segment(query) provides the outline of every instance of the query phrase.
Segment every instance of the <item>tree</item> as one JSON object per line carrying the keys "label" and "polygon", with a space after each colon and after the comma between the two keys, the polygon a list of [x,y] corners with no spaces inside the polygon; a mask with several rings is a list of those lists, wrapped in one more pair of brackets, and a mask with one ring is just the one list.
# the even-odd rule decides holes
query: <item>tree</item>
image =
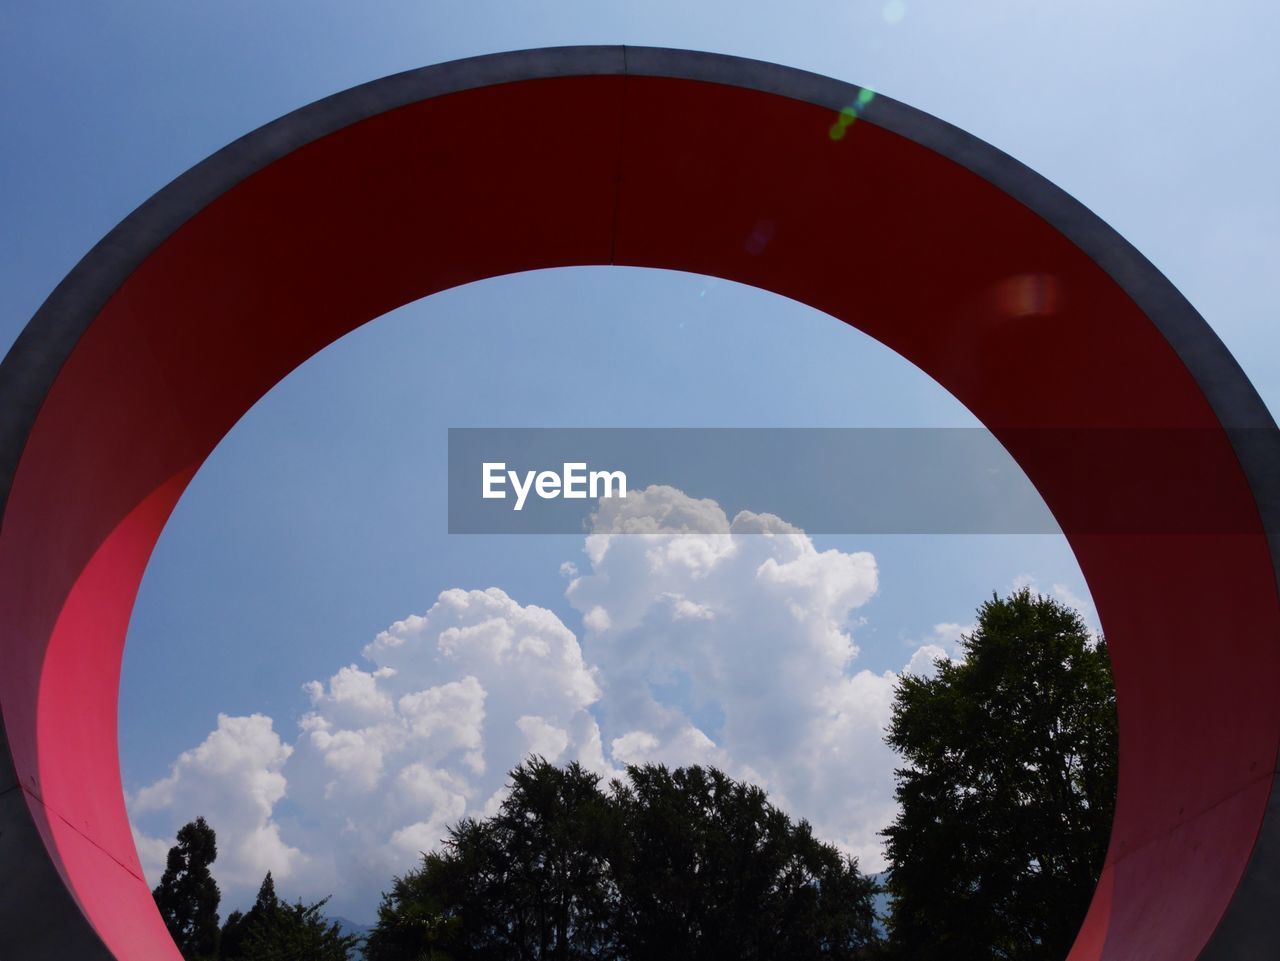
{"label": "tree", "polygon": [[1079,614],[1058,602],[1023,589],[1004,599],[994,596],[979,609],[975,630],[962,640],[963,660],[938,662],[932,678],[904,674],[897,687],[887,740],[907,762],[896,774],[897,820],[884,832],[890,868],[889,946],[894,956],[915,961],[992,958],[1013,961],[1056,961],[1066,955],[1082,921],[1103,863],[1113,814],[1116,776],[1115,695],[1105,641],[1093,641]]}
{"label": "tree", "polygon": [[875,940],[871,902],[875,884],[857,872],[856,862],[815,840],[807,823],[796,824],[770,804],[761,788],[736,782],[717,770],[700,768],[628,767],[626,778],[601,789],[600,778],[575,764],[561,769],[534,757],[512,772],[509,793],[497,815],[484,821],[465,819],[450,829],[442,850],[424,855],[421,867],[396,880],[384,899],[365,950],[368,961],[612,959],[638,961],[654,959],[855,958]]}
{"label": "tree", "polygon": [[275,916],[282,906],[276,894],[272,873],[268,871],[261,885],[254,904],[247,913],[236,911],[229,915],[221,931],[220,946],[220,958],[224,961],[246,961],[246,943],[250,933]]}
{"label": "tree", "polygon": [[153,897],[170,934],[186,961],[206,961],[217,957],[219,932],[218,921],[219,889],[208,868],[216,859],[216,834],[201,816],[179,829],[176,845],[168,851],[166,867],[159,884],[153,891]]}
{"label": "tree", "polygon": [[321,912],[329,898],[305,906],[300,900],[291,904],[281,904],[275,913],[261,923],[248,928],[245,934],[243,959],[249,961],[347,961],[360,940],[357,935],[343,933],[340,923],[329,921]]}
{"label": "tree", "polygon": [[876,940],[872,904],[876,883],[858,872],[856,861],[815,838],[807,821],[796,823],[769,803],[763,788],[733,780],[715,768],[692,767],[671,771],[662,766],[628,767],[626,781],[610,785],[623,833],[615,870],[619,893],[618,930],[624,957],[656,961],[663,959],[849,959],[863,957]]}
{"label": "tree", "polygon": [[247,913],[233,912],[222,929],[221,958],[226,961],[346,961],[360,939],[355,935],[343,934],[340,923],[328,921],[321,912],[328,898],[307,906],[300,901],[293,904],[282,902],[276,894],[273,877],[269,871],[263,881],[254,904]]}
{"label": "tree", "polygon": [[368,961],[416,961],[420,958],[497,959],[562,959],[594,957],[609,946],[613,887],[608,875],[610,851],[617,832],[608,800],[598,788],[600,778],[574,763],[560,769],[540,758],[531,759],[511,772],[510,791],[499,812],[488,820],[463,819],[450,829],[442,851],[424,855],[422,868],[396,880],[380,906],[378,923],[366,942]]}

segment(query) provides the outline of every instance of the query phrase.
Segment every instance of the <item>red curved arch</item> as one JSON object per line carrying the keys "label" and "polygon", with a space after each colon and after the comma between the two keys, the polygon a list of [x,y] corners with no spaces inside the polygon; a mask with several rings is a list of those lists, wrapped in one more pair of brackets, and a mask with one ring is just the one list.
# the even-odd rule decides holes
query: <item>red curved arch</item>
{"label": "red curved arch", "polygon": [[[230,147],[160,195],[93,252],[25,333],[0,376],[16,422],[0,438],[12,479],[0,532],[0,699],[13,776],[0,772],[0,821],[20,845],[30,824],[71,899],[51,903],[50,933],[21,944],[11,930],[22,895],[0,890],[0,942],[22,957],[114,956],[124,961],[179,958],[149,899],[124,812],[114,724],[121,650],[135,593],[153,544],[190,477],[239,416],[288,372],[345,332],[402,304],[455,285],[526,269],[611,262],[712,274],[791,296],[851,323],[906,356],[946,387],[1002,439],[1069,532],[1098,514],[1133,519],[1128,531],[1070,535],[1112,647],[1121,721],[1121,785],[1111,852],[1073,960],[1231,956],[1275,932],[1250,899],[1271,890],[1264,850],[1280,733],[1280,615],[1263,480],[1276,451],[1245,449],[1223,427],[1270,427],[1265,410],[1211,333],[1159,275],[1094,218],[994,150],[903,106],[812,75],[707,55],[597,48],[486,58],[381,81],[309,108]],[[1152,454],[1090,440],[1118,428],[1193,428],[1209,440]],[[1205,529],[1170,531],[1161,523],[1178,510],[1218,519]],[[1081,429],[1076,450],[1035,442],[1043,428]],[[1022,298],[1025,285],[1050,284],[1055,296]],[[8,873],[18,855],[0,839],[0,862]],[[855,119],[831,135],[840,105]]]}

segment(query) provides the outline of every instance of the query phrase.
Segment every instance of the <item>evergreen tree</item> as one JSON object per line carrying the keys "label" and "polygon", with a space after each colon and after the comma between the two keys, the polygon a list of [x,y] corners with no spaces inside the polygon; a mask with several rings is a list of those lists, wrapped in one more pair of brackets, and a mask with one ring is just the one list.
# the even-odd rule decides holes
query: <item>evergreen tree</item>
{"label": "evergreen tree", "polygon": [[271,872],[267,872],[253,905],[247,913],[236,911],[229,916],[221,932],[220,957],[225,961],[247,961],[246,944],[250,932],[263,925],[275,917],[281,906],[275,891],[274,881]]}
{"label": "evergreen tree", "polygon": [[1003,600],[995,596],[979,609],[976,629],[962,641],[964,656],[959,662],[939,661],[934,678],[904,675],[897,688],[887,740],[903,757],[906,766],[896,773],[897,820],[886,830],[890,893],[889,942],[894,956],[913,961],[1003,959],[1010,961],[1058,961],[1066,955],[1082,921],[1103,863],[1113,814],[1116,778],[1115,695],[1105,641],[1094,643],[1078,613],[1052,600],[1024,589]]}
{"label": "evergreen tree", "polygon": [[179,829],[176,845],[168,851],[166,867],[159,884],[153,891],[153,896],[168,930],[186,961],[208,961],[217,957],[219,932],[218,907],[221,893],[208,868],[216,859],[216,834],[201,816]]}
{"label": "evergreen tree", "polygon": [[343,934],[340,923],[329,921],[321,912],[329,898],[307,905],[300,901],[290,904],[280,903],[272,915],[245,928],[243,961],[347,961],[360,939],[355,935]]}
{"label": "evergreen tree", "polygon": [[272,875],[269,871],[263,881],[254,904],[247,913],[233,912],[222,931],[222,961],[347,961],[359,940],[358,936],[344,934],[339,923],[328,921],[321,912],[328,898],[306,906],[301,901],[291,904],[281,901],[277,896]]}

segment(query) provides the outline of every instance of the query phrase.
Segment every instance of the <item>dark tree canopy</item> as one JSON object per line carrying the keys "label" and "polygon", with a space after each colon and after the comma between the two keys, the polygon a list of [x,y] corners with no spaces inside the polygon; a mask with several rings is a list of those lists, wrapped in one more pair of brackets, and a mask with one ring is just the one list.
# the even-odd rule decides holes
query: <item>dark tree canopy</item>
{"label": "dark tree canopy", "polygon": [[176,845],[168,851],[166,867],[159,884],[153,891],[153,897],[170,934],[187,961],[205,961],[216,958],[218,949],[220,891],[209,870],[217,855],[215,832],[201,816],[179,829]]}
{"label": "dark tree canopy", "polygon": [[[607,783],[575,762],[562,768],[534,756],[510,773],[509,793],[494,817],[462,820],[450,828],[442,846],[384,892],[376,926],[365,941],[366,961],[853,961],[1061,961],[1083,920],[1106,850],[1114,807],[1116,764],[1115,695],[1106,643],[1092,638],[1077,612],[1026,589],[983,603],[959,661],[939,661],[933,677],[904,674],[897,686],[887,741],[904,759],[895,776],[899,815],[885,831],[890,910],[883,939],[872,907],[879,887],[849,858],[769,803],[766,792],[708,767],[628,766],[624,778]],[[200,818],[181,829],[154,899],[187,961],[347,961],[359,940],[320,913],[328,900],[309,905],[280,901],[269,872],[250,911],[233,913],[218,930],[218,889],[208,870],[216,855],[214,831]]]}
{"label": "dark tree canopy", "polygon": [[626,949],[622,957],[641,959],[841,959],[862,957],[875,939],[873,908],[874,882],[858,872],[856,862],[815,839],[807,821],[795,822],[769,803],[762,788],[733,780],[714,768],[691,767],[672,771],[660,766],[628,767],[626,782],[610,786],[622,829],[615,878],[620,894],[617,927]]}
{"label": "dark tree canopy", "polygon": [[268,871],[261,885],[254,904],[247,913],[236,911],[229,915],[221,933],[220,956],[223,961],[243,961],[247,958],[246,943],[250,934],[276,915],[282,906],[276,894],[272,874]]}
{"label": "dark tree canopy", "polygon": [[1002,600],[995,596],[979,609],[976,630],[963,640],[963,660],[939,663],[934,678],[905,675],[898,686],[887,740],[907,762],[895,775],[899,817],[886,831],[891,901],[889,940],[894,956],[913,961],[998,959],[1058,961],[1066,955],[1084,917],[1103,862],[1113,814],[1116,778],[1115,694],[1105,642],[1093,643],[1079,614],[1055,601],[1023,589]]}
{"label": "dark tree canopy", "polygon": [[704,768],[629,767],[625,780],[602,789],[599,777],[574,764],[561,769],[534,757],[511,773],[511,792],[495,817],[482,821],[464,819],[451,829],[442,850],[424,856],[421,867],[398,879],[384,899],[366,949],[369,961],[488,961],[603,958],[638,961],[677,959],[842,959],[859,957],[874,940],[872,901],[875,883],[858,873],[856,862],[815,840],[807,822],[796,824],[768,803],[764,791]]}
{"label": "dark tree canopy", "polygon": [[267,872],[254,904],[247,913],[232,912],[222,930],[220,958],[224,961],[347,961],[358,940],[358,936],[343,934],[339,923],[328,921],[321,913],[327,899],[308,905],[298,902],[289,905],[278,898],[271,873]]}

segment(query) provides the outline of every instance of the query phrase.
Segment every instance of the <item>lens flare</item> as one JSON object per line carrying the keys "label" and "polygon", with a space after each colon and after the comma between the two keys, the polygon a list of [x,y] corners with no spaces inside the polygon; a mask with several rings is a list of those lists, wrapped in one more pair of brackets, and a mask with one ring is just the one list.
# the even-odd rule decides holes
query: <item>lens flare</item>
{"label": "lens flare", "polygon": [[762,254],[776,233],[776,223],[771,219],[766,218],[757,222],[755,226],[744,242],[744,247],[748,253],[755,257]]}
{"label": "lens flare", "polygon": [[1008,277],[996,285],[993,291],[995,304],[1000,313],[1007,317],[1018,318],[1041,316],[1050,316],[1057,313],[1061,297],[1060,284],[1054,276],[1041,273],[1028,273]]}
{"label": "lens flare", "polygon": [[863,110],[869,105],[876,96],[874,91],[868,88],[861,88],[858,93],[853,103],[842,108],[838,113],[835,121],[828,130],[829,138],[833,141],[841,141],[845,136],[848,128],[854,124]]}

